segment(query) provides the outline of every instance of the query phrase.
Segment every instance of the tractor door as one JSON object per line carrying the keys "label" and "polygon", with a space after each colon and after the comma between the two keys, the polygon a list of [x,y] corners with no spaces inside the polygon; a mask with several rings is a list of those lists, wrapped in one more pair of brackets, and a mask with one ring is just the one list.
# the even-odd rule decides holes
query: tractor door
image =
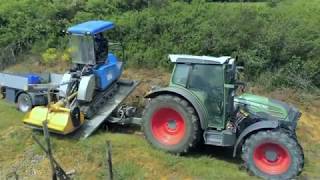
{"label": "tractor door", "polygon": [[224,88],[224,102],[225,106],[224,113],[224,120],[225,124],[224,124],[225,126],[227,121],[228,122],[232,117],[234,110],[234,105],[235,87],[235,78],[236,68],[234,64],[232,63],[230,64],[228,64],[224,65],[224,83],[225,81]]}
{"label": "tractor door", "polygon": [[219,129],[223,129],[225,125],[224,124],[225,111],[224,102],[225,98],[224,79],[224,70],[223,65],[219,65],[197,64],[192,65],[191,73],[189,77],[188,85],[188,89],[196,95],[200,100],[206,108],[209,118],[208,127],[211,127]]}

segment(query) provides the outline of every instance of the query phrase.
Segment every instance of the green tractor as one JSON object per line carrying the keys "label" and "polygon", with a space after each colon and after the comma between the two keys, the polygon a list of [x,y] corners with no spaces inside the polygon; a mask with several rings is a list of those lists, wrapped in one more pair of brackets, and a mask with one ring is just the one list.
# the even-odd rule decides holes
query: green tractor
{"label": "green tractor", "polygon": [[164,88],[156,88],[147,94],[146,98],[149,100],[143,114],[143,127],[146,138],[152,145],[159,149],[176,154],[182,154],[187,152],[201,142],[210,145],[229,147],[233,147],[233,157],[241,154],[245,167],[255,175],[265,179],[290,179],[299,175],[303,168],[304,162],[303,148],[298,143],[295,130],[301,114],[297,108],[277,100],[245,93],[239,96],[235,96],[237,88],[244,84],[236,81],[237,68],[235,65],[235,60],[230,57],[219,57],[219,58],[204,56],[178,55],[169,55],[169,59],[175,64],[169,86]]}

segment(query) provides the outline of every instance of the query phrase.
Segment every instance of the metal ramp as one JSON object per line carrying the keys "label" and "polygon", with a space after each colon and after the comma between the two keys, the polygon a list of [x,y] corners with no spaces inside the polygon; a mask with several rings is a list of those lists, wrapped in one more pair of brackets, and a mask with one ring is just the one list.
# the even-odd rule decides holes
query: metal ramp
{"label": "metal ramp", "polygon": [[131,94],[134,89],[138,86],[139,82],[140,81],[134,81],[119,80],[118,85],[118,89],[113,96],[108,101],[98,112],[92,119],[88,120],[86,120],[84,124],[74,133],[75,137],[79,137],[84,139],[90,136],[110,115],[124,100],[127,97]]}

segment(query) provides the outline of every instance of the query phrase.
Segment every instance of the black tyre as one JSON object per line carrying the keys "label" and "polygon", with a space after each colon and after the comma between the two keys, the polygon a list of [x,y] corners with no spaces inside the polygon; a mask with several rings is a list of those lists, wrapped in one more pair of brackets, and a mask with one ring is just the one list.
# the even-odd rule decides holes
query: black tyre
{"label": "black tyre", "polygon": [[264,179],[278,179],[284,180],[291,179],[297,176],[302,170],[304,162],[303,154],[302,149],[295,139],[291,137],[286,133],[282,131],[273,131],[270,130],[266,131],[261,131],[257,133],[252,135],[247,139],[242,147],[242,158],[244,161],[246,168],[255,175]]}
{"label": "black tyre", "polygon": [[18,96],[17,101],[17,107],[19,111],[23,112],[27,112],[31,110],[33,106],[31,96],[26,93],[22,93]]}
{"label": "black tyre", "polygon": [[171,95],[160,95],[155,98],[151,100],[145,109],[143,115],[143,129],[146,139],[155,147],[168,152],[180,154],[181,153],[186,153],[189,149],[193,147],[198,143],[201,136],[201,132],[198,118],[194,109],[187,101],[179,97]]}
{"label": "black tyre", "polygon": [[81,122],[80,121],[81,115],[79,107],[76,107],[72,109],[70,113],[71,115],[71,119],[72,123],[75,128],[79,127],[81,124],[80,124]]}
{"label": "black tyre", "polygon": [[4,87],[0,87],[0,99],[4,99],[5,97],[5,88]]}
{"label": "black tyre", "polygon": [[297,142],[300,150],[301,152],[302,160],[302,164],[300,169],[298,173],[298,175],[300,175],[304,167],[304,164],[305,160],[304,162],[305,159],[302,146]]}

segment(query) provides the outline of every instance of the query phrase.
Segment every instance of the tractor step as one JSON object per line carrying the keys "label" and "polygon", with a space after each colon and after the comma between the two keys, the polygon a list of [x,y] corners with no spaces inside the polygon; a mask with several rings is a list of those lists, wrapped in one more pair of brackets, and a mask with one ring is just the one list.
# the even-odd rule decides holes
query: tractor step
{"label": "tractor step", "polygon": [[129,96],[138,85],[140,81],[135,81],[119,80],[117,83],[117,91],[114,92],[112,97],[110,97],[107,101],[97,112],[95,116],[94,116],[90,119],[85,121],[85,122],[75,133],[74,137],[79,137],[84,139],[90,136],[101,124],[105,122],[114,110],[123,102],[125,98]]}
{"label": "tractor step", "polygon": [[204,136],[205,144],[211,145],[222,146],[233,146],[235,142],[236,138],[236,134],[231,132],[230,130],[216,131],[218,130],[208,130],[204,132]]}

